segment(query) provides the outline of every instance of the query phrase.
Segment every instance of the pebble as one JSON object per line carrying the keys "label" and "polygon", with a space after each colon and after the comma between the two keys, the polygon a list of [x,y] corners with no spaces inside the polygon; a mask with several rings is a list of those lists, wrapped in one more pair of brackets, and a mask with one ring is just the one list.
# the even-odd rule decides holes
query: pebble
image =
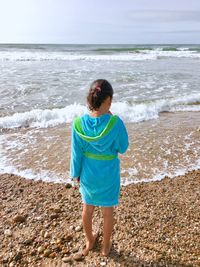
{"label": "pebble", "polygon": [[49,249],[48,249],[44,250],[43,256],[44,255],[46,257],[47,257],[53,252]]}
{"label": "pebble", "polygon": [[72,234],[69,234],[65,236],[64,235],[64,239],[68,242],[72,240],[73,238]]}
{"label": "pebble", "polygon": [[[33,250],[31,250],[30,254],[31,256],[35,256],[37,252],[34,248]],[[39,251],[38,250],[38,252],[39,252]]]}
{"label": "pebble", "polygon": [[[52,201],[54,194],[52,193],[46,203],[42,202],[34,214],[32,212],[29,206],[30,201],[34,202],[37,198],[37,194],[31,198],[31,193],[28,197],[26,203],[22,203],[24,199],[19,199],[19,203],[13,202],[12,213],[4,215],[0,224],[2,230],[1,234],[3,237],[2,248],[0,252],[0,264],[10,267],[25,266],[39,266],[45,261],[56,261],[62,260],[63,265],[68,266],[74,259],[73,266],[86,266],[90,267],[105,266],[120,266],[120,263],[125,266],[132,266],[131,258],[139,263],[139,259],[147,260],[149,262],[156,262],[157,265],[164,266],[167,262],[169,256],[173,262],[182,262],[182,265],[199,266],[200,258],[197,237],[199,220],[196,211],[199,206],[197,202],[197,198],[200,192],[197,185],[192,194],[187,193],[188,188],[187,180],[184,180],[184,194],[190,197],[180,196],[181,203],[186,203],[187,210],[179,210],[179,203],[176,198],[171,198],[174,182],[166,180],[164,184],[169,191],[170,195],[164,194],[163,182],[148,184],[148,191],[152,194],[146,194],[146,185],[137,185],[133,187],[126,187],[126,190],[122,190],[123,197],[122,202],[124,201],[123,210],[119,207],[117,211],[118,215],[117,225],[119,230],[113,232],[115,241],[114,245],[118,250],[119,254],[113,253],[111,260],[107,260],[103,257],[99,257],[99,251],[94,251],[87,257],[83,258],[76,250],[77,246],[81,247],[85,245],[82,235],[79,213],[74,212],[73,207],[79,205],[80,199],[76,200],[70,197],[71,189],[66,191],[63,185],[59,185],[64,192],[60,204]],[[15,224],[11,226],[7,222],[13,221],[13,217],[17,214],[23,214],[27,219],[27,223]],[[65,215],[65,220],[50,220],[50,215],[57,213],[54,207],[62,209],[62,213],[58,212],[59,218]],[[130,211],[129,201],[135,202],[131,199],[132,191],[135,192],[136,205],[131,211],[132,218],[128,215]],[[99,224],[100,212],[96,212],[95,223]],[[7,229],[13,233],[11,238],[5,237]],[[182,182],[180,178],[176,178],[172,181],[179,181],[180,184],[178,188],[182,189]],[[188,183],[193,188],[196,180],[194,179]],[[52,236],[48,239],[44,239],[45,232]],[[49,254],[48,258],[44,257],[44,250],[51,250],[50,254],[45,251],[45,255]],[[178,241],[180,244],[180,250],[174,249]],[[37,221],[35,216],[41,216],[42,214],[41,221]],[[174,235],[174,222],[176,226],[177,236]],[[19,206],[24,206],[24,210],[17,210]],[[156,231],[163,226],[164,232]],[[40,187],[36,186],[34,190],[40,191]],[[0,209],[3,211],[4,207],[0,202]],[[32,243],[28,246],[23,245],[29,243],[32,238]],[[161,195],[163,195],[165,201],[162,201]],[[149,211],[153,206],[154,212]],[[184,234],[188,228],[188,235]],[[134,238],[131,237],[133,232],[135,233]],[[180,211],[185,212],[184,217]],[[16,253],[21,251],[21,256]],[[170,219],[173,223],[169,225]],[[83,260],[78,263],[76,260]],[[55,228],[54,224],[59,224]],[[159,193],[159,199],[156,198]],[[9,226],[5,227],[4,223]],[[120,257],[120,253],[124,254]],[[48,208],[52,206],[51,210]]]}
{"label": "pebble", "polygon": [[46,232],[44,234],[44,238],[49,238],[50,237],[50,233]]}
{"label": "pebble", "polygon": [[66,257],[62,258],[62,261],[66,263],[72,261],[72,256],[68,256],[70,257]]}
{"label": "pebble", "polygon": [[38,216],[34,218],[37,220],[38,221],[42,220],[42,216]]}
{"label": "pebble", "polygon": [[41,236],[44,237],[45,231],[46,230],[41,230],[40,233]]}
{"label": "pebble", "polygon": [[81,226],[77,226],[75,229],[76,233],[77,232],[81,231],[82,227]]}
{"label": "pebble", "polygon": [[79,248],[78,247],[74,247],[71,251],[73,252],[71,253],[75,253],[79,251]]}
{"label": "pebble", "polygon": [[70,225],[69,229],[70,231],[74,230],[74,226],[72,225]]}
{"label": "pebble", "polygon": [[55,214],[51,214],[50,217],[51,220],[58,218],[59,216],[56,212]]}
{"label": "pebble", "polygon": [[59,207],[55,207],[54,210],[55,213],[61,213],[62,211]]}
{"label": "pebble", "polygon": [[63,248],[62,251],[63,254],[68,254],[69,253],[69,249],[67,248]]}
{"label": "pebble", "polygon": [[72,187],[72,184],[68,183],[66,183],[65,186],[66,189],[68,189]]}
{"label": "pebble", "polygon": [[15,215],[13,218],[13,221],[17,223],[21,223],[25,222],[25,216],[18,214],[19,215]]}
{"label": "pebble", "polygon": [[56,239],[55,243],[57,244],[61,244],[62,242],[63,241],[59,238],[57,239]]}
{"label": "pebble", "polygon": [[23,243],[26,245],[30,245],[33,241],[33,239],[26,239]]}
{"label": "pebble", "polygon": [[20,251],[18,251],[14,257],[14,260],[17,261],[21,259],[22,257],[22,252]]}
{"label": "pebble", "polygon": [[49,256],[51,258],[55,258],[57,256],[56,252],[52,252]]}
{"label": "pebble", "polygon": [[10,229],[6,229],[4,232],[4,235],[10,237],[12,236],[12,231]]}
{"label": "pebble", "polygon": [[42,252],[46,249],[45,248],[41,246],[39,247],[38,247],[37,251],[40,253],[44,253]]}
{"label": "pebble", "polygon": [[84,258],[82,254],[80,253],[78,253],[74,255],[73,258],[74,260],[79,261],[83,260]]}

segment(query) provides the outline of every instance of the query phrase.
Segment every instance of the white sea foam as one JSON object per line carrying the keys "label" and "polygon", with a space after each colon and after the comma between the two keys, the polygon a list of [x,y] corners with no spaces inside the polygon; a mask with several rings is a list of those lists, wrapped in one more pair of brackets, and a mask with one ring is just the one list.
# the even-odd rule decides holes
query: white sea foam
{"label": "white sea foam", "polygon": [[[69,173],[66,173],[65,178],[54,173],[49,171],[41,171],[37,173],[30,169],[20,170],[13,166],[9,165],[2,161],[1,157],[0,164],[0,174],[6,174],[4,173],[14,174],[23,177],[27,179],[31,179],[36,181],[40,180],[45,182],[62,183],[71,183]],[[146,179],[135,179],[134,176],[137,171],[133,168],[133,173],[130,173],[130,177],[124,177],[122,180],[121,184],[124,186],[131,185],[129,184],[146,183],[160,181],[164,179],[166,177],[168,177],[172,179],[180,175],[184,175],[191,171],[200,169],[200,159],[198,159],[195,164],[193,164],[188,167],[183,168],[175,170],[173,173],[157,173],[154,177]]]}
{"label": "white sea foam", "polygon": [[130,177],[124,178],[122,185],[126,186],[130,184],[145,183],[160,181],[167,177],[172,179],[178,176],[181,176],[186,174],[191,171],[198,170],[200,169],[200,159],[199,159],[193,164],[191,164],[191,165],[184,168],[179,168],[177,169],[173,172],[166,172],[158,173],[151,178],[145,179],[134,179],[134,176],[135,172],[131,173],[130,171],[129,173]]}
{"label": "white sea foam", "polygon": [[21,113],[16,113],[11,116],[1,117],[0,120],[0,128],[5,128],[10,129],[8,128],[25,127],[43,127],[43,128],[55,126],[59,124],[66,123],[68,123],[72,121],[74,117],[79,116],[87,112],[87,108],[85,106],[78,104],[74,103],[76,104],[69,105],[64,108],[60,109],[53,109],[51,110],[47,109],[43,110],[39,109],[35,109],[27,112]]}
{"label": "white sea foam", "polygon": [[[7,142],[6,136],[1,135],[0,138],[0,174],[4,174],[6,173],[13,174],[26,178],[26,179],[41,180],[45,182],[64,183],[70,182],[69,176],[69,172],[66,172],[66,174],[61,176],[51,171],[41,170],[40,172],[36,172],[30,169],[19,170],[19,169],[11,164],[10,164],[9,160],[7,156],[7,151],[3,150],[3,143],[4,145],[6,141]],[[13,147],[11,148],[15,148],[16,144],[16,142],[13,143],[9,144]]]}
{"label": "white sea foam", "polygon": [[[118,115],[127,122],[138,122],[145,121],[158,118],[161,112],[188,111],[200,111],[200,105],[192,105],[200,102],[200,94],[193,94],[191,95],[168,99],[163,99],[154,101],[146,102],[138,104],[138,103],[129,104],[125,102],[114,102],[111,109],[114,114]],[[16,113],[10,116],[0,117],[0,129],[7,129],[19,127],[34,127],[43,128],[52,127],[64,123],[70,123],[76,116],[80,116],[87,113],[87,108],[80,104],[76,104],[69,105],[64,108],[58,109],[51,109],[53,110],[45,109],[46,110],[36,109],[22,113]]]}
{"label": "white sea foam", "polygon": [[53,61],[57,60],[68,61],[80,60],[97,61],[129,61],[134,60],[132,61],[151,60],[156,60],[160,58],[166,58],[170,57],[181,58],[200,58],[200,52],[192,51],[184,49],[176,51],[163,51],[160,49],[146,50],[138,50],[137,53],[131,52],[116,53],[112,54],[86,54],[82,53],[82,54],[58,52],[53,51],[49,52],[23,51],[0,51],[0,60],[3,61]]}

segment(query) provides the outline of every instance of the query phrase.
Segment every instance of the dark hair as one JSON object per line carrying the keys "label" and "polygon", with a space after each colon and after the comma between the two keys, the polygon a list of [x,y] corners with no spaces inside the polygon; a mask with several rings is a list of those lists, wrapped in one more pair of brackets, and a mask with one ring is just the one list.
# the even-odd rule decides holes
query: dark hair
{"label": "dark hair", "polygon": [[111,85],[107,80],[103,79],[97,79],[91,84],[87,98],[87,103],[90,110],[97,110],[101,105],[107,98],[109,95],[112,99],[113,95],[113,89]]}

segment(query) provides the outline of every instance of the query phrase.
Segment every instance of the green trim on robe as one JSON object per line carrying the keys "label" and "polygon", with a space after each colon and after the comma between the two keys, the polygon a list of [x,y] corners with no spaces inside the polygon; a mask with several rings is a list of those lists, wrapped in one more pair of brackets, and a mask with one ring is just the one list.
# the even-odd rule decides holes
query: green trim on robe
{"label": "green trim on robe", "polygon": [[92,159],[99,160],[111,160],[117,158],[117,155],[107,155],[97,154],[86,152],[82,154],[84,155],[84,156]]}
{"label": "green trim on robe", "polygon": [[106,126],[102,132],[97,136],[93,137],[87,136],[85,135],[82,126],[82,122],[80,117],[78,117],[74,120],[74,124],[73,126],[78,135],[84,140],[89,142],[94,141],[96,141],[108,134],[112,129],[115,125],[118,119],[118,116],[114,116],[116,115],[112,116],[111,116]]}

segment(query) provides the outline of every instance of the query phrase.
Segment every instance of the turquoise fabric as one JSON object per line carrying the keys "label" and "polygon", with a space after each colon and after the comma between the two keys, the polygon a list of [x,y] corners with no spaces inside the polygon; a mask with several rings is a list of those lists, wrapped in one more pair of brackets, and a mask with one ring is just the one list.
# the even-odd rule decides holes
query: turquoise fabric
{"label": "turquoise fabric", "polygon": [[[117,155],[119,153],[124,153],[128,147],[128,135],[126,129],[122,120],[119,117],[115,125],[107,135],[95,141],[87,141],[83,140],[77,131],[76,132],[72,126],[72,144],[71,151],[70,174],[72,178],[80,177],[80,192],[82,196],[82,201],[87,204],[97,206],[113,206],[119,204],[120,182],[120,161],[118,157],[111,160],[99,160],[86,157],[84,153],[100,154],[105,155]],[[111,115],[107,114],[97,117],[90,117],[88,114],[81,117],[82,127],[83,131],[86,136],[94,137],[100,134],[106,126],[109,120]]]}

